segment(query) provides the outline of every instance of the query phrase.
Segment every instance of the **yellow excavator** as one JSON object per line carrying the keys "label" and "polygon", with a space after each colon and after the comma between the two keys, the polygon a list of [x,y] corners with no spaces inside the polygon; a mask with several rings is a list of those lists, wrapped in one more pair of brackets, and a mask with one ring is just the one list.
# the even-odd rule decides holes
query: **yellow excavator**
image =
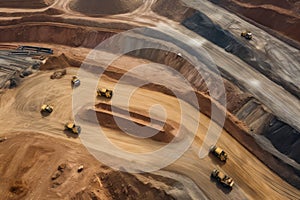
{"label": "yellow excavator", "polygon": [[78,77],[77,76],[73,76],[71,82],[73,87],[78,87],[80,85],[80,81]]}
{"label": "yellow excavator", "polygon": [[234,183],[233,179],[222,172],[218,171],[220,170],[214,169],[211,174],[212,177],[214,178],[220,183],[224,186],[227,187],[232,188],[234,184]]}
{"label": "yellow excavator", "polygon": [[100,97],[112,98],[113,92],[113,91],[108,89],[102,88],[98,88],[97,91],[97,95]]}
{"label": "yellow excavator", "polygon": [[49,113],[49,114],[53,112],[53,106],[52,106],[45,104],[43,106],[42,104],[41,111],[41,112],[45,112]]}
{"label": "yellow excavator", "polygon": [[210,152],[218,158],[223,162],[226,162],[228,158],[228,156],[226,152],[222,149],[221,148],[214,145],[210,148]]}
{"label": "yellow excavator", "polygon": [[74,122],[67,122],[65,125],[65,129],[70,131],[75,134],[80,134],[81,130],[81,127],[77,125],[76,126]]}
{"label": "yellow excavator", "polygon": [[241,36],[249,40],[253,39],[252,38],[252,33],[249,31],[243,31],[241,34]]}

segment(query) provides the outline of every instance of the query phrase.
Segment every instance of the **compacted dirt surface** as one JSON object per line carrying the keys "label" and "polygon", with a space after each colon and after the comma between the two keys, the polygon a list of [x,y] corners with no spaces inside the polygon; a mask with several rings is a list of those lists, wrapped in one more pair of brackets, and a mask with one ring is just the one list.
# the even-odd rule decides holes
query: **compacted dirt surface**
{"label": "compacted dirt surface", "polygon": [[[0,189],[1,199],[299,199],[300,194],[299,137],[300,126],[299,93],[299,50],[283,42],[259,28],[230,13],[212,2],[191,0],[175,1],[150,0],[146,1],[111,1],[55,0],[51,1],[0,1],[0,49],[14,51],[20,45],[40,46],[53,49],[54,54],[44,54],[39,69],[28,76],[22,78],[16,75],[18,82],[14,87],[4,86],[0,90],[0,146]],[[135,160],[130,156],[120,156],[115,149],[103,148],[96,153],[85,147],[86,139],[98,141],[90,132],[98,123],[105,135],[114,146],[132,155],[150,154],[175,141],[167,156],[175,157],[178,150],[176,145],[195,134],[193,142],[177,160],[161,169],[145,173],[126,173],[127,166],[120,166],[121,172],[92,156],[99,154],[109,158],[111,162],[126,161],[133,167]],[[109,64],[98,82],[98,86],[114,90],[112,100],[103,97],[89,96],[83,91],[91,81],[95,71],[103,71],[106,60],[115,55],[108,49],[99,52],[98,62],[83,72],[92,78],[80,77],[81,85],[77,88],[72,87],[71,80],[74,75],[83,73],[79,68],[92,49],[105,40],[119,33],[137,27],[152,27],[154,32],[131,32],[128,36],[131,40],[121,37],[117,42],[128,48],[133,40],[137,46],[152,44],[167,48],[137,50],[121,56]],[[202,54],[197,58],[205,67],[198,74],[183,54],[194,54],[186,49],[184,44],[208,53],[220,70],[227,97],[227,106],[221,105],[222,97],[215,72]],[[272,10],[298,18],[297,3],[289,0],[289,4],[264,1],[250,4],[240,1],[230,1],[238,5]],[[224,164],[212,155],[199,156],[200,149],[206,149],[215,142],[207,139],[207,130],[222,133],[215,143],[228,153],[229,160]],[[235,182],[232,189],[224,187],[209,175],[216,168],[228,174]],[[65,122],[75,120],[83,128],[80,136],[64,129]],[[186,88],[182,88],[181,77],[185,77],[193,89],[200,109],[193,103]],[[143,139],[136,137],[145,134],[124,123],[142,126],[145,131],[156,131],[156,135]],[[210,120],[212,104],[219,113],[226,113],[224,126],[221,119]],[[254,31],[254,37],[251,42],[240,37],[240,31],[248,28]],[[92,101],[93,105],[74,108],[75,97]],[[126,101],[127,91],[145,80],[151,82],[135,90],[130,96],[130,101]],[[1,74],[8,71],[3,61],[9,59],[5,51],[0,54]],[[50,114],[40,113],[42,104],[53,105],[54,111]],[[159,155],[153,163],[145,158],[139,161],[148,166],[160,166]],[[296,40],[293,27],[282,33]],[[136,66],[150,65],[152,67],[134,71]],[[60,73],[65,70],[61,76],[51,79],[51,75]],[[126,81],[120,81],[125,74],[131,78]],[[176,98],[174,92],[189,98]],[[210,94],[217,94],[217,99],[211,99]],[[269,25],[271,31],[281,31]],[[151,83],[154,78],[161,83]],[[181,50],[172,50],[180,45]],[[256,22],[260,21],[245,15]],[[225,40],[216,40],[219,36]],[[122,126],[115,121],[122,122]],[[210,85],[214,86],[208,91]]]}

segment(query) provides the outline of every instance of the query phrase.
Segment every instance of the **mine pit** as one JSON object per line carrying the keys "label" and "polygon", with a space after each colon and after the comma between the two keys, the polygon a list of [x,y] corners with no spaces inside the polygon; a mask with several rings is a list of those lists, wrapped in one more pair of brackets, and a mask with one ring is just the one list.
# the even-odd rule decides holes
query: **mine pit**
{"label": "mine pit", "polygon": [[[145,1],[105,0],[44,0],[28,1],[9,0],[0,2],[0,139],[0,176],[4,181],[0,181],[0,193],[2,199],[38,199],[42,196],[52,199],[247,199],[297,199],[300,195],[300,164],[299,81],[299,2],[283,0],[262,0],[249,3],[243,0],[226,1],[158,0]],[[126,172],[126,166],[116,169],[97,160],[83,145],[82,136],[65,130],[65,123],[73,121],[83,127],[94,126],[96,122],[104,131],[110,142],[123,150],[136,154],[149,154],[162,149],[172,142],[178,144],[188,137],[194,137],[192,143],[175,162],[155,172],[132,174]],[[134,33],[111,43],[111,48],[120,45],[125,48],[142,47],[117,58],[104,71],[90,99],[94,104],[89,107],[82,106],[77,113],[73,113],[74,94],[82,89],[89,80],[80,76],[81,65],[96,46],[107,39],[135,28],[142,27],[155,28],[156,32]],[[201,147],[209,147],[212,142],[207,139],[208,129],[213,136],[221,131],[216,143],[230,155],[226,164],[221,164],[210,156],[198,157]],[[209,55],[216,69],[200,67],[200,74],[185,56],[196,58],[195,52],[185,52],[174,47],[193,47]],[[209,178],[213,168],[219,168],[235,180],[235,185],[231,190],[227,190]],[[145,139],[137,137],[145,135],[133,127],[119,127],[115,119],[125,124],[134,124],[157,134]],[[104,63],[111,51],[107,48],[99,58],[100,62],[85,71],[93,74],[93,68],[100,71],[105,68]],[[115,98],[126,96],[122,92],[144,81],[150,82],[140,87],[132,93],[128,103]],[[101,152],[115,162],[120,159],[134,163],[132,157],[117,157],[109,148]],[[97,97],[97,86],[113,90],[113,97]],[[150,114],[149,108],[159,103],[167,113],[166,121],[157,110]],[[43,104],[53,105],[52,115],[43,116],[39,113]],[[153,67],[132,73],[127,72],[138,66],[149,64]],[[168,150],[167,157],[176,157],[182,149],[176,148]],[[183,87],[179,75],[188,80],[192,90]],[[251,31],[253,38],[248,40],[240,35],[245,30]],[[81,83],[76,87],[72,87],[72,79],[76,75]],[[226,105],[221,105],[224,95],[217,79],[224,85]],[[143,48],[149,44],[154,44],[165,49]],[[199,59],[203,65],[208,65],[202,54]],[[120,82],[126,75],[128,81]],[[161,83],[151,83],[154,78]],[[218,116],[211,119],[214,111]],[[220,117],[225,114],[224,124]],[[144,165],[158,164],[145,162]],[[185,104],[182,109],[178,103]],[[183,132],[178,134],[179,126]],[[118,94],[117,85],[121,88]],[[91,120],[93,114],[97,118]],[[214,100],[211,94],[216,94]],[[194,94],[196,101],[192,101]]]}

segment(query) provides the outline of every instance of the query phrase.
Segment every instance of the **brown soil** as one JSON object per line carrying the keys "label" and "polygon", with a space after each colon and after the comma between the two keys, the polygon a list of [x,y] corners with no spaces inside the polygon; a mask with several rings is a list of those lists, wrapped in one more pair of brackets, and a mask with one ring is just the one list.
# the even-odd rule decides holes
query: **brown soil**
{"label": "brown soil", "polygon": [[67,57],[63,54],[62,54],[58,56],[51,56],[47,58],[45,64],[43,64],[40,68],[40,70],[48,70],[61,69],[65,68],[70,67],[69,61]]}
{"label": "brown soil", "polygon": [[35,1],[29,0],[1,0],[0,3],[0,7],[9,8],[42,8],[50,6],[52,3],[53,5],[54,0],[33,0]]}
{"label": "brown soil", "polygon": [[[33,133],[17,133],[9,136],[8,140],[1,144],[0,148],[1,152],[0,158],[2,163],[5,162],[5,165],[0,165],[1,180],[0,187],[1,199],[18,199],[22,198],[31,199],[39,199],[46,196],[51,199],[123,199],[127,197],[127,199],[138,199],[136,198],[150,199],[154,198],[159,199],[173,199],[173,197],[165,193],[165,191],[156,186],[157,179],[162,183],[168,185],[179,184],[176,180],[146,174],[142,175],[142,179],[130,174],[115,171],[101,164],[90,155],[82,145],[60,139]],[[77,170],[80,165],[84,166],[83,171],[79,173]]]}
{"label": "brown soil", "polygon": [[1,39],[0,37],[0,42],[41,42],[53,44],[61,44],[75,47],[80,46],[92,48],[116,33],[112,31],[104,31],[100,29],[96,30],[91,28],[82,27],[78,26],[66,25],[51,23],[53,24],[33,24],[9,26],[5,28],[0,29]]}
{"label": "brown soil", "polygon": [[[39,11],[38,15],[24,12],[15,13],[0,13],[1,17],[27,16],[23,18],[9,19],[1,19],[0,42],[30,42],[51,46],[61,52],[48,58],[46,64],[40,69],[49,71],[43,71],[29,77],[17,88],[1,93],[0,134],[5,134],[10,138],[0,145],[0,160],[6,164],[0,166],[0,176],[4,181],[0,183],[0,191],[4,199],[38,199],[45,196],[56,199],[124,199],[125,197],[130,199],[145,198],[172,199],[166,192],[179,186],[182,190],[182,185],[177,181],[151,175],[142,176],[116,172],[95,161],[73,136],[62,131],[63,121],[72,119],[70,77],[77,72],[72,66],[79,66],[89,49],[70,47],[83,47],[92,48],[107,38],[122,30],[126,30],[129,26],[123,24],[122,20],[130,22],[131,18],[125,18],[115,22],[120,28],[111,30],[116,25],[103,18],[92,18],[98,21],[93,21],[82,15],[75,19],[70,19],[71,15],[49,17],[48,15],[62,14],[62,9],[51,8],[47,11]],[[238,186],[230,194],[216,188],[208,178],[212,168],[221,165],[210,157],[199,161],[196,151],[204,140],[204,134],[210,121],[203,116],[194,144],[181,159],[168,168],[173,171],[191,178],[212,199],[242,199],[251,198],[255,199],[278,198],[298,199],[299,191],[288,184],[266,167],[263,163],[298,188],[300,181],[296,170],[260,147],[249,132],[254,126],[254,132],[260,132],[263,125],[257,121],[273,117],[262,106],[253,104],[251,95],[242,92],[233,83],[224,80],[229,104],[224,129],[230,133],[223,133],[218,143],[230,153],[230,161],[223,168],[235,179]],[[274,2],[272,7],[259,4],[241,4],[234,0],[232,8],[259,22],[293,38],[298,35],[295,27],[298,23],[298,19],[294,13],[298,12],[297,8],[291,12],[279,1]],[[176,120],[169,120],[158,135],[144,143],[125,136],[117,129],[108,104],[100,103],[95,110],[103,122],[103,126],[109,129],[109,137],[121,146],[128,146],[132,149],[153,150],[156,144],[169,141],[175,137],[172,131],[177,129]],[[160,102],[165,103],[172,117],[177,119],[180,114],[174,108],[176,103],[169,90],[159,85],[149,84],[141,89],[132,102],[134,108],[131,113],[132,121],[143,126],[150,125],[145,104]],[[144,52],[144,58],[154,61],[169,59],[175,68],[188,78],[198,91],[197,95],[201,110],[205,115],[209,116],[212,103],[220,110],[225,110],[209,97],[206,85],[191,69],[190,65],[177,62],[173,55],[166,56],[165,52]],[[100,2],[94,1],[90,5],[82,0],[78,0],[70,4],[74,11],[93,16],[113,15],[132,11],[141,5],[140,1],[127,3],[120,1]],[[178,22],[191,14],[180,1],[159,1],[152,6],[152,10]],[[126,72],[125,66],[137,62],[146,63],[139,59],[125,57],[116,62],[105,73],[104,85],[114,86],[115,82]],[[47,118],[43,118],[39,113],[40,104],[47,102],[55,104],[55,111]],[[67,74],[59,80],[49,80],[53,70],[67,67]],[[46,7],[46,3],[39,1],[38,5],[26,5],[30,2],[25,0],[22,6],[33,8]],[[14,1],[4,1],[12,7],[21,7]],[[81,164],[85,165],[82,174],[76,171]],[[130,120],[122,116],[122,109],[118,109],[121,120]],[[246,115],[248,104],[253,115]],[[67,164],[63,171],[58,167],[62,164]],[[270,17],[266,20],[263,16],[267,11]],[[293,5],[299,8],[299,4],[289,1]],[[174,6],[179,8],[178,13],[173,10]],[[29,97],[31,101],[23,101]],[[251,153],[257,156],[261,162]]]}
{"label": "brown soil", "polygon": [[[88,159],[92,157],[78,144],[79,140],[63,131],[63,122],[72,119],[71,97],[72,89],[70,85],[70,80],[76,69],[67,67],[67,73],[62,79],[53,80],[49,78],[53,71],[43,71],[27,79],[19,87],[2,94],[0,103],[1,109],[0,118],[8,121],[0,120],[0,125],[5,128],[1,130],[1,135],[5,133],[9,140],[0,144],[2,160],[10,164],[9,158],[17,157],[12,164],[2,165],[6,170],[0,169],[7,182],[2,183],[0,192],[6,195],[11,195],[10,187],[19,188],[19,183],[25,184],[20,190],[26,192],[27,199],[35,199],[42,195],[46,195],[50,198],[62,198],[71,199],[90,198],[100,195],[99,199],[105,199],[113,195],[123,197],[118,191],[125,191],[129,188],[124,186],[114,188],[111,192],[109,182],[114,183],[113,179],[108,178],[107,189],[100,189],[107,185],[101,179],[103,167],[98,163]],[[297,190],[285,182],[271,171],[254,156],[227,133],[223,133],[218,144],[227,150],[230,156],[230,162],[221,167],[234,178],[239,187],[235,187],[230,193],[224,193],[221,187],[219,190],[209,178],[210,171],[219,163],[210,157],[200,160],[197,156],[197,150],[202,143],[210,120],[201,114],[201,123],[193,146],[182,157],[167,169],[191,178],[197,185],[207,192],[207,196],[213,199],[248,198],[286,197],[293,198],[298,195]],[[140,119],[147,119],[147,108],[157,102],[163,103],[172,120],[180,120],[180,113],[174,106],[178,100],[168,95],[153,91],[149,88],[142,88],[132,99],[132,112],[145,116]],[[138,151],[146,152],[161,147],[161,143],[151,140],[138,140],[128,136],[114,129],[108,129],[107,133],[113,143],[131,151]],[[174,187],[182,188],[181,183],[167,182],[160,178],[154,181],[136,176],[132,179],[145,180],[141,182],[131,182],[136,193],[128,193],[138,196],[144,192],[151,197],[153,192],[158,193],[164,198],[168,198],[165,194],[171,187],[174,194],[178,191],[173,191]],[[250,144],[249,150],[255,153],[256,146],[244,131],[245,127],[235,118],[228,117],[229,123],[225,128],[229,130],[243,142]],[[48,117],[42,117],[38,111],[42,102],[50,102],[55,108],[54,112]],[[115,67],[131,65],[146,61],[129,57],[125,57],[113,63]],[[210,103],[210,98],[200,93],[198,97],[204,113],[209,113]],[[100,82],[103,87],[113,88],[116,81],[110,77],[106,77]],[[25,130],[29,133],[23,133],[12,139],[11,130]],[[104,113],[109,110],[103,100],[98,99],[102,104],[100,111]],[[65,162],[66,166],[65,172],[58,172],[58,166]],[[71,54],[78,52],[85,52],[82,48],[74,48]],[[84,167],[83,172],[78,174],[77,169],[82,163]],[[138,191],[144,188],[144,184],[148,185],[151,183],[148,191]],[[44,142],[36,138],[43,138],[44,134],[53,136],[57,138],[46,136]],[[30,101],[24,101],[24,97],[31,95]],[[289,170],[283,169],[287,176],[291,174]],[[191,106],[186,112],[191,114],[193,110]],[[100,174],[100,184],[95,175],[95,174]],[[266,151],[265,160],[270,160]],[[20,177],[18,183],[15,182],[15,177]],[[253,179],[248,180],[250,171]],[[130,182],[125,174],[126,183]],[[27,153],[33,159],[26,158]],[[116,174],[108,171],[107,174]],[[257,187],[257,181],[261,183]],[[21,175],[24,170],[25,176]],[[27,167],[28,171],[22,169]],[[38,134],[31,134],[38,131]],[[274,183],[278,183],[274,188]],[[157,189],[152,189],[152,185]],[[16,200],[20,196],[15,196]],[[279,164],[275,163],[278,168]]]}
{"label": "brown soil", "polygon": [[143,4],[143,0],[133,0],[129,1],[123,0],[109,0],[111,1],[103,0],[89,0],[88,2],[85,0],[73,0],[70,5],[70,8],[75,11],[79,12],[86,15],[93,16],[106,15],[110,15],[121,14],[134,11],[136,9]]}
{"label": "brown soil", "polygon": [[[158,120],[153,119],[152,121],[153,125],[149,126],[151,121],[150,117],[140,114],[135,112],[129,111],[130,119],[126,115],[126,111],[120,108],[113,108],[114,112],[114,116],[112,113],[112,106],[104,103],[100,103],[96,105],[97,118],[101,126],[102,126],[114,129],[119,129],[118,125],[116,124],[114,119],[119,118],[117,119],[125,124],[131,122],[133,122],[138,125],[144,127],[148,127],[149,131],[153,131],[154,130],[157,134],[151,137],[154,140],[167,143],[172,141],[175,137],[178,138],[183,137],[176,134],[180,125],[174,122],[168,121],[165,123]],[[122,127],[126,128],[129,133],[137,136],[141,136],[141,133],[131,127]]]}

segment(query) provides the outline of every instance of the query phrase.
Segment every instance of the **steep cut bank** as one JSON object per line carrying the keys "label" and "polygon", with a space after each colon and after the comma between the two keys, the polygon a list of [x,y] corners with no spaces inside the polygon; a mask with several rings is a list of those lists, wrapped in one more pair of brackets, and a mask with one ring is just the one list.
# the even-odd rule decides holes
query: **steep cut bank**
{"label": "steep cut bank", "polygon": [[73,0],[69,5],[72,10],[79,12],[86,15],[93,16],[110,15],[121,14],[131,12],[133,11],[143,4],[143,0],[133,0],[129,1],[123,0],[89,0],[88,2],[85,0]]}
{"label": "steep cut bank", "polygon": [[[210,0],[210,1],[227,9],[239,15],[252,20],[264,26],[274,30],[281,34],[286,36],[298,42],[299,46],[300,38],[300,29],[298,28],[300,25],[300,5],[299,1],[278,0],[274,1],[264,0],[255,1],[235,0],[226,0],[222,1],[216,0]],[[264,30],[268,31],[267,29]]]}
{"label": "steep cut bank", "polygon": [[35,1],[29,0],[1,0],[0,3],[0,7],[3,8],[32,8],[30,9],[44,8],[49,6],[53,4],[54,0],[33,0]]}
{"label": "steep cut bank", "polygon": [[13,25],[0,28],[0,32],[1,36],[0,38],[0,42],[33,42],[46,43],[68,45],[66,46],[76,47],[83,46],[81,47],[93,48],[106,39],[110,37],[116,33],[116,32],[105,29],[90,28],[82,26],[76,26],[64,24],[56,23],[38,23],[40,24],[29,23],[31,24]]}
{"label": "steep cut bank", "polygon": [[[181,22],[187,28],[200,35],[206,39],[222,48],[226,51],[231,53],[239,58],[252,67],[257,70],[276,83],[284,88],[292,94],[300,99],[300,88],[298,82],[298,74],[293,72],[297,66],[292,63],[284,65],[280,62],[285,55],[281,54],[277,55],[277,53],[273,51],[273,46],[266,45],[264,50],[255,48],[251,45],[247,43],[238,36],[238,37],[213,21],[209,16],[198,10],[189,7],[179,0],[172,1],[168,0],[161,3],[159,0],[156,6],[164,6],[170,9],[167,13],[156,11],[160,15],[170,18],[174,20],[179,19],[176,15],[177,12],[181,14],[183,10],[187,14]],[[294,56],[290,55],[292,59],[299,60],[297,54]],[[175,8],[170,6],[174,4],[178,5]]]}
{"label": "steep cut bank", "polygon": [[[249,94],[242,91],[236,86],[224,79],[224,83],[226,90],[227,101],[228,105],[227,109],[228,111],[224,126],[225,129],[251,152],[280,176],[295,187],[300,188],[300,178],[299,151],[296,147],[300,140],[299,133],[289,125],[277,119],[269,110],[253,97]],[[175,54],[163,52],[162,50],[150,49],[131,52],[131,55],[141,58],[144,58],[152,61],[170,66],[180,72],[199,92],[197,95],[199,103],[201,106],[201,112],[211,117],[211,107],[213,103],[220,111],[223,108],[216,101],[212,101],[208,95],[206,84],[200,74],[196,73],[193,66],[185,60],[178,61]],[[265,144],[268,148],[260,145],[263,140],[268,140],[271,144]],[[164,92],[161,87],[153,88],[153,89]],[[210,81],[214,81],[214,75],[211,73]],[[215,88],[216,91],[209,91],[214,93],[219,89]],[[284,145],[291,145],[284,148]],[[281,141],[286,141],[283,145]],[[256,135],[260,136],[260,138],[254,136]],[[200,73],[206,73],[205,71]]]}
{"label": "steep cut bank", "polygon": [[300,90],[299,85],[295,84],[297,79],[284,79],[282,75],[276,70],[282,68],[277,63],[276,65],[267,53],[251,48],[234,35],[217,24],[216,24],[207,16],[199,11],[197,11],[194,15],[190,17],[183,21],[183,25],[215,44],[238,57],[252,67],[257,70],[276,83],[280,85],[292,94],[300,98]]}

